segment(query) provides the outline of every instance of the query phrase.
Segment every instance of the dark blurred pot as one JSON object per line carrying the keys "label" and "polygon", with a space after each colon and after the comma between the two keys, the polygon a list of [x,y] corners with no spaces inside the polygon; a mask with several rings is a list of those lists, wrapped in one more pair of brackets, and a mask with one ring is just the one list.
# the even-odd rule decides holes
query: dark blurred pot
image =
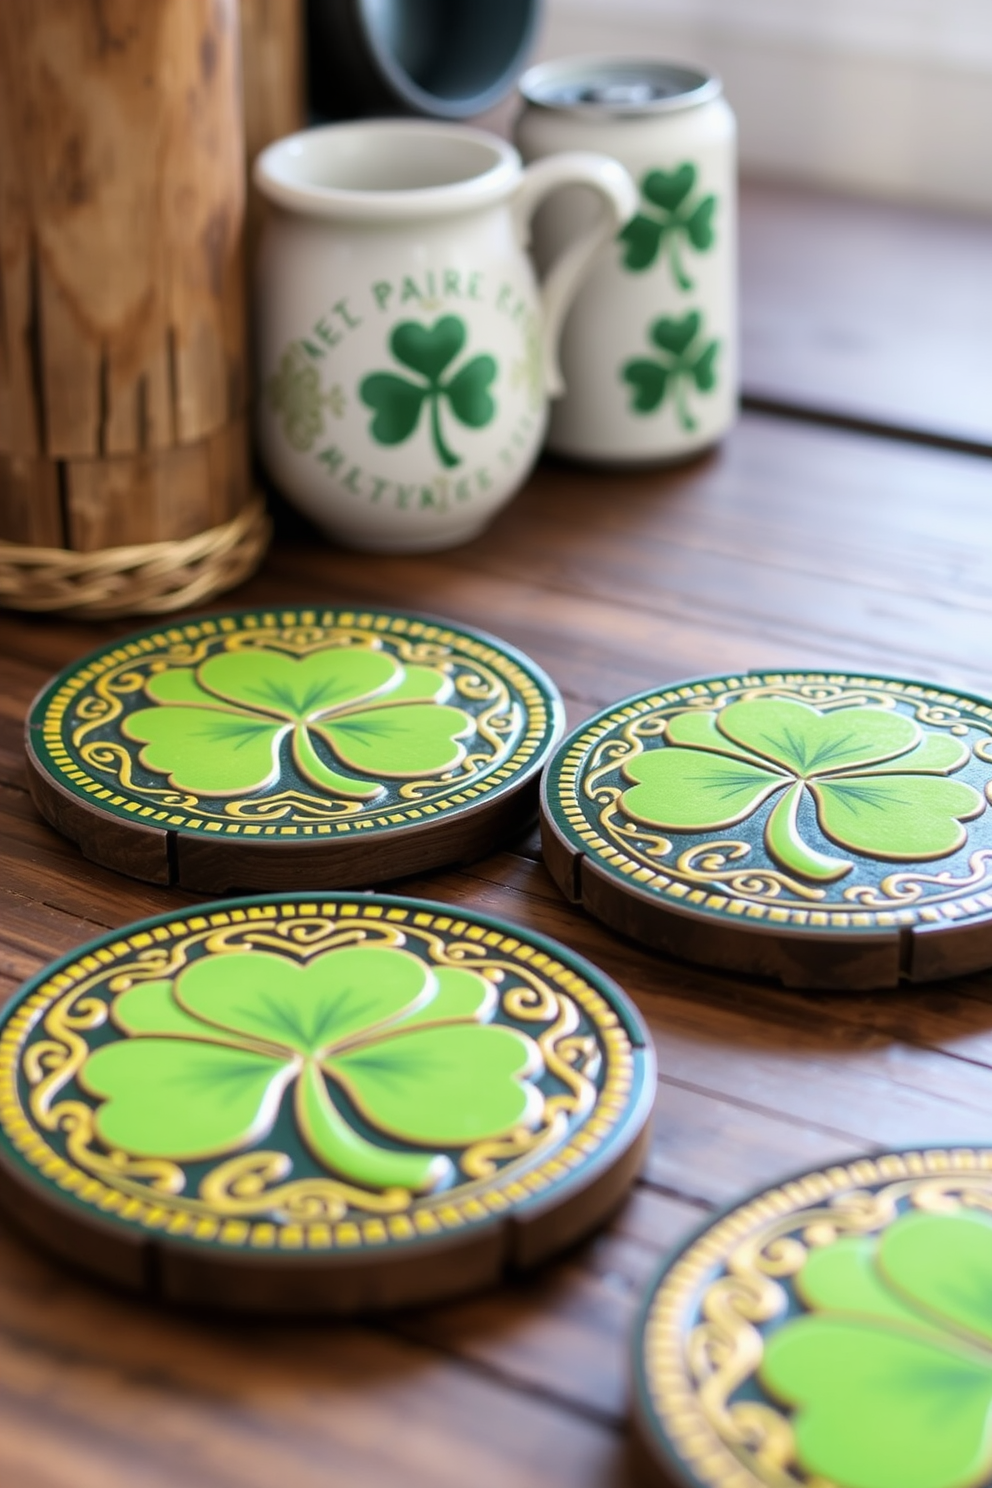
{"label": "dark blurred pot", "polygon": [[384,0],[307,0],[309,97],[312,111],[326,118],[347,118],[370,114],[411,113],[449,119],[464,119],[489,109],[510,91],[525,63],[539,20],[540,0]]}

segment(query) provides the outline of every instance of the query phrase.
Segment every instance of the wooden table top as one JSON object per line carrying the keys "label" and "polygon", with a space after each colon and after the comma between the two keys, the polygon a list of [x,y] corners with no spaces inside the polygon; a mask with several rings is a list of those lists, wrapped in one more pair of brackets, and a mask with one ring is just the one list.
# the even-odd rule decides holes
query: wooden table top
{"label": "wooden table top", "polygon": [[[759,1184],[881,1144],[992,1142],[992,974],[881,995],[807,995],[683,965],[625,943],[565,903],[543,869],[535,833],[482,863],[397,885],[403,891],[493,912],[557,937],[609,971],[637,1001],[655,1036],[660,1073],[651,1158],[631,1199],[604,1233],[526,1280],[477,1298],[367,1324],[230,1323],[167,1313],[75,1278],[8,1228],[0,1229],[0,1481],[16,1488],[466,1488],[603,1488],[624,1485],[625,1343],[638,1296],[663,1252],[714,1209]],[[992,225],[757,186],[744,195],[745,413],[722,449],[678,471],[615,475],[546,462],[483,539],[448,555],[384,559],[332,550],[290,517],[262,571],[231,603],[374,602],[417,607],[491,630],[528,651],[561,685],[572,725],[620,695],[687,675],[769,666],[866,668],[992,691],[992,377],[988,289]],[[194,900],[95,868],[39,820],[26,793],[21,721],[32,696],[52,672],[129,624],[93,626],[6,614],[0,620],[0,996],[50,960],[105,929]]]}

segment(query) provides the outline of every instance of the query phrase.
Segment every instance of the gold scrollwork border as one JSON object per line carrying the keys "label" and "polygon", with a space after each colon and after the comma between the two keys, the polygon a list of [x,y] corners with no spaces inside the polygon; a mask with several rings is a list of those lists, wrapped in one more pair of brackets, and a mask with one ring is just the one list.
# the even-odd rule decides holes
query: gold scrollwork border
{"label": "gold scrollwork border", "polygon": [[[982,913],[992,910],[992,848],[975,849],[962,871],[891,872],[877,884],[849,884],[830,889],[806,883],[763,862],[751,864],[753,845],[733,835],[704,839],[676,853],[670,838],[625,815],[615,773],[660,738],[669,719],[687,712],[708,711],[731,702],[772,696],[803,702],[826,711],[862,704],[893,709],[902,703],[917,721],[962,737],[973,731],[972,753],[992,766],[992,706],[919,684],[827,674],[771,674],[708,680],[635,700],[596,720],[573,743],[560,771],[559,804],[567,826],[583,845],[633,882],[671,898],[738,916],[746,914],[814,927],[866,928],[916,923],[924,909],[930,918],[942,919],[941,907],[968,897]],[[992,778],[984,789],[992,803]]]}
{"label": "gold scrollwork border", "polygon": [[[194,831],[223,830],[224,836],[336,834],[371,827],[387,828],[464,805],[498,789],[529,764],[554,733],[554,705],[537,681],[515,659],[471,635],[425,621],[380,613],[302,611],[290,613],[222,617],[135,638],[89,661],[62,684],[49,701],[42,721],[42,738],[53,767],[69,787],[130,816],[134,812],[152,823]],[[434,779],[403,783],[388,804],[332,800],[310,792],[288,790],[245,800],[211,800],[170,787],[140,784],[134,779],[132,750],[113,739],[92,737],[121,718],[127,699],[143,689],[149,671],[165,665],[195,666],[215,650],[277,649],[298,657],[329,647],[356,646],[387,648],[403,662],[440,668],[451,673],[455,694],[474,710],[475,744],[456,768]]]}
{"label": "gold scrollwork border", "polygon": [[798,1483],[824,1488],[806,1477],[796,1462],[788,1411],[769,1402],[733,1398],[735,1392],[755,1374],[763,1355],[762,1329],[786,1311],[789,1297],[783,1284],[799,1272],[810,1249],[830,1244],[841,1236],[879,1233],[908,1205],[933,1212],[953,1212],[962,1207],[992,1210],[992,1149],[928,1149],[881,1155],[811,1173],[750,1199],[697,1238],[665,1272],[650,1301],[639,1346],[639,1363],[652,1422],[700,1482],[710,1488],[795,1488]]}
{"label": "gold scrollwork border", "polygon": [[[602,994],[570,968],[520,939],[457,916],[404,907],[315,900],[234,907],[132,932],[109,946],[99,946],[41,985],[11,1016],[0,1034],[0,1128],[29,1164],[76,1198],[149,1229],[256,1249],[344,1246],[407,1241],[480,1222],[560,1181],[597,1151],[625,1114],[633,1082],[633,1049],[620,1021]],[[292,1180],[285,1153],[258,1150],[224,1160],[205,1174],[195,1195],[185,1193],[186,1175],[178,1162],[134,1158],[99,1142],[90,1105],[62,1095],[90,1051],[87,1035],[107,1020],[110,999],[139,982],[175,976],[198,950],[220,954],[247,948],[276,950],[303,960],[328,949],[369,942],[392,946],[414,945],[429,964],[473,969],[497,986],[506,1015],[531,1025],[547,1069],[562,1088],[545,1100],[543,1121],[535,1132],[523,1127],[469,1147],[460,1159],[464,1180],[438,1194],[417,1198],[403,1188],[371,1193],[326,1175]],[[18,1090],[21,1071],[30,1091],[25,1111]],[[50,1143],[57,1132],[65,1139],[65,1158]]]}

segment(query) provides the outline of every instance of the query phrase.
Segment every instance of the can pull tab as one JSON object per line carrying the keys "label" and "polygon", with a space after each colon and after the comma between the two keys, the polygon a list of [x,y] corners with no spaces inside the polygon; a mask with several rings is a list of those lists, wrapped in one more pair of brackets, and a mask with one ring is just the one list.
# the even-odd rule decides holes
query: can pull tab
{"label": "can pull tab", "polygon": [[541,286],[543,316],[542,353],[544,389],[549,398],[561,397],[565,390],[558,357],[559,336],[568,310],[599,249],[606,244],[635,212],[638,202],[637,188],[626,169],[609,156],[593,152],[564,152],[543,158],[525,169],[512,204],[520,240],[525,246],[529,240],[531,217],[546,196],[562,186],[580,184],[592,187],[601,199],[600,211],[591,226],[569,244],[550,267]]}

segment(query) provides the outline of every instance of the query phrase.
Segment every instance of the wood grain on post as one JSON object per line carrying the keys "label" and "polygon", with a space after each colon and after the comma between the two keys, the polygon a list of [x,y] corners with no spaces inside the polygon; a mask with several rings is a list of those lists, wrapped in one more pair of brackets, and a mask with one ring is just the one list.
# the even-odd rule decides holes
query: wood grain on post
{"label": "wood grain on post", "polygon": [[241,0],[241,24],[245,143],[248,163],[268,144],[303,127],[305,121],[302,0]]}
{"label": "wood grain on post", "polygon": [[0,539],[85,549],[179,537],[210,527],[249,497],[244,458],[238,456],[240,490],[215,493],[202,477],[221,444],[243,441],[246,394],[243,266],[244,168],[237,0],[106,0],[98,6],[75,0],[6,0],[0,8]]}
{"label": "wood grain on post", "polygon": [[250,180],[250,167],[257,154],[268,144],[304,127],[306,120],[303,41],[303,0],[240,0],[245,144],[249,180],[246,219],[246,258],[250,277],[267,205]]}

